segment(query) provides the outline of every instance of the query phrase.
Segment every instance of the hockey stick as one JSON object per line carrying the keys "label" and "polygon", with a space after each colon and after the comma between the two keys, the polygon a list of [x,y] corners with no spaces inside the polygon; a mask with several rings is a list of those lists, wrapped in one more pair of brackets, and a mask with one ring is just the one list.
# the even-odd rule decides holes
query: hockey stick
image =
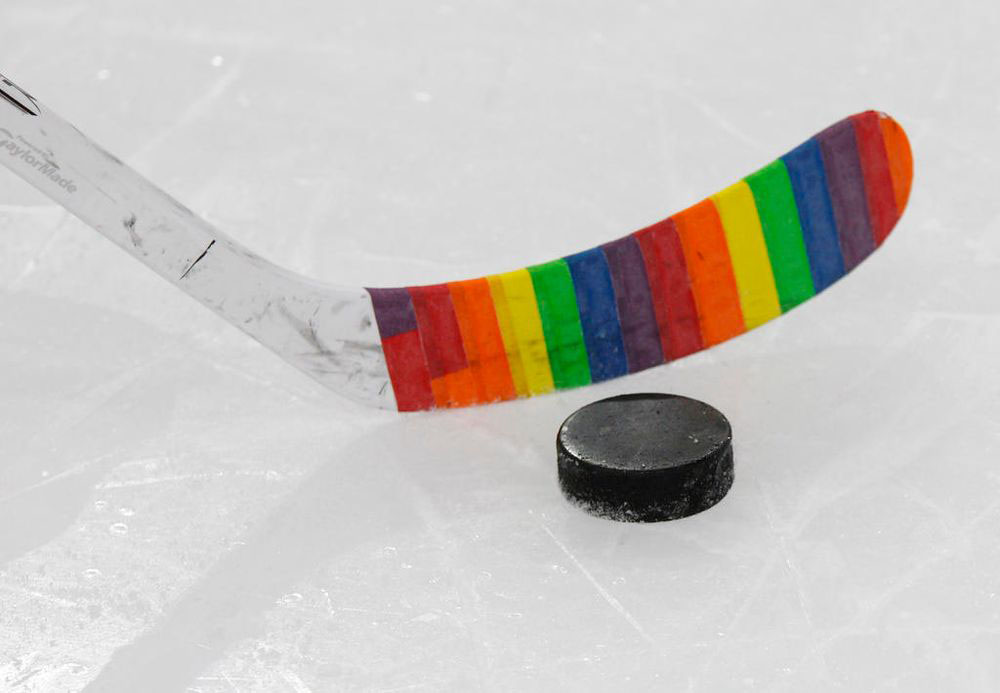
{"label": "hockey stick", "polygon": [[406,411],[493,402],[587,384],[651,367],[727,340],[785,312],[841,278],[883,242],[905,208],[912,176],[912,159],[905,133],[889,116],[870,111],[842,120],[735,185],[661,222],[605,245],[548,263],[480,279],[401,289],[366,289],[327,285],[280,268],[239,245],[100,147],[10,81],[0,75],[0,162],[185,292],[334,391],[372,406]]}

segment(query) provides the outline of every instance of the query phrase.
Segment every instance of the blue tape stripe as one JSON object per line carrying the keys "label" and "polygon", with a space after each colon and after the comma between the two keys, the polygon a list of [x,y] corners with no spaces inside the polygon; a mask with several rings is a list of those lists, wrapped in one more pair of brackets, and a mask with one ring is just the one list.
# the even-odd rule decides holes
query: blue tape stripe
{"label": "blue tape stripe", "polygon": [[624,375],[629,372],[610,270],[603,252],[598,247],[563,258],[569,267],[574,287],[593,383]]}
{"label": "blue tape stripe", "polygon": [[817,292],[821,291],[844,275],[845,268],[819,142],[811,138],[782,157],[789,174],[798,211],[814,284]]}

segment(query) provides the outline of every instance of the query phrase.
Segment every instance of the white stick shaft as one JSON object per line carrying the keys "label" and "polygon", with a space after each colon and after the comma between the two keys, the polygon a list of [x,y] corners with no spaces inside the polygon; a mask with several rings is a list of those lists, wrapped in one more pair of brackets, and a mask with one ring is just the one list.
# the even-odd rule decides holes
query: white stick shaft
{"label": "white stick shaft", "polygon": [[0,162],[176,286],[335,391],[378,407],[396,409],[369,295],[364,289],[325,285],[284,270],[245,249],[103,149],[7,79],[0,78]]}

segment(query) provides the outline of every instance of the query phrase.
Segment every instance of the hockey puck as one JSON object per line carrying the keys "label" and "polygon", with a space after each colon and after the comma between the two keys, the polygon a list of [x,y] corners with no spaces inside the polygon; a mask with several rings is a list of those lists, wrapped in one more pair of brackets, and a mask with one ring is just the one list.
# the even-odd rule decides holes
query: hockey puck
{"label": "hockey puck", "polygon": [[558,482],[565,497],[591,514],[618,521],[652,522],[682,518],[705,510],[720,501],[731,487],[734,476],[731,427],[727,419],[716,409],[700,401],[678,395],[644,393],[622,395],[594,402],[574,412],[561,426],[557,438]]}

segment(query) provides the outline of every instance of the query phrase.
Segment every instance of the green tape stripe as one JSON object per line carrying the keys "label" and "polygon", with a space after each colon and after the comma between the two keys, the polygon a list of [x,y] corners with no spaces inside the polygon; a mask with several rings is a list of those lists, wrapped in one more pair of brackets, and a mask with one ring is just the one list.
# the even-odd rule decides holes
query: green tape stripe
{"label": "green tape stripe", "polygon": [[784,162],[780,158],[745,178],[752,191],[763,231],[782,311],[786,312],[815,294],[809,263],[791,182]]}
{"label": "green tape stripe", "polygon": [[526,268],[533,282],[555,388],[560,389],[590,384],[591,376],[572,278],[567,263],[562,259]]}

